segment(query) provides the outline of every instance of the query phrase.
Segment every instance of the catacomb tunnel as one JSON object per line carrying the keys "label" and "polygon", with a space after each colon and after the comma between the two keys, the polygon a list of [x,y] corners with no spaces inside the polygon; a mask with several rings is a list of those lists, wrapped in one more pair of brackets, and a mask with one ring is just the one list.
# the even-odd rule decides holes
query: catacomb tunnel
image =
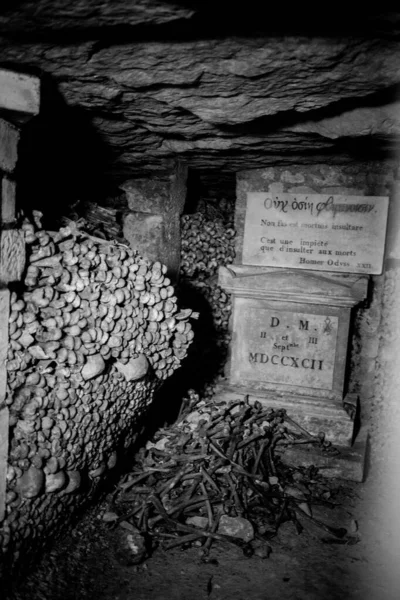
{"label": "catacomb tunnel", "polygon": [[350,13],[348,7],[286,7],[189,0],[93,1],[20,0],[0,6],[0,200],[0,579],[5,599],[225,599],[230,598],[394,600],[400,596],[398,499],[400,238],[398,233],[400,13],[376,8]]}

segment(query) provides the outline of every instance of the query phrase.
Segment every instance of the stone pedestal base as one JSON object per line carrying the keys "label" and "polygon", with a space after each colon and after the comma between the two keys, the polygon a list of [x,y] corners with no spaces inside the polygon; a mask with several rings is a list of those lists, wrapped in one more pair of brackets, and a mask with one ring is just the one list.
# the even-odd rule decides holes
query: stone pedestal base
{"label": "stone pedestal base", "polygon": [[355,441],[351,447],[345,447],[339,446],[335,447],[337,454],[326,452],[316,447],[306,447],[300,446],[287,448],[280,452],[281,460],[286,464],[293,466],[299,466],[307,468],[312,465],[318,468],[320,474],[327,477],[338,478],[358,482],[363,482],[366,476],[366,454],[368,446],[368,430],[364,425],[358,433]]}
{"label": "stone pedestal base", "polygon": [[[348,413],[343,406],[328,403],[325,399],[321,400],[307,396],[290,396],[283,394],[272,394],[246,389],[236,385],[225,384],[217,386],[216,398],[228,402],[243,399],[248,396],[250,402],[259,401],[266,407],[270,407],[274,409],[285,409],[288,415],[311,434],[316,435],[321,432],[325,433],[325,438],[333,444],[350,447],[353,440],[354,423]],[[343,401],[353,404],[353,397]]]}
{"label": "stone pedestal base", "polygon": [[[216,390],[215,400],[231,402],[243,399],[248,396],[250,402],[259,401],[266,407],[277,409],[285,409],[288,415],[311,434],[316,435],[320,432],[324,432],[326,439],[335,446],[335,453],[323,450],[315,446],[295,446],[279,450],[282,460],[290,465],[307,467],[311,465],[317,466],[321,474],[330,477],[336,477],[359,482],[363,481],[364,475],[364,468],[367,440],[367,431],[365,427],[361,428],[354,442],[353,439],[354,423],[344,407],[335,406],[311,397],[301,397],[291,398],[284,396],[255,393],[224,384],[220,384]],[[356,401],[354,396],[345,397],[345,403],[354,406]]]}
{"label": "stone pedestal base", "polygon": [[[346,392],[345,387],[351,309],[367,296],[367,277],[358,275],[340,275],[333,273],[317,273],[284,269],[231,266],[219,270],[219,284],[233,296],[231,326],[232,339],[225,371],[226,381],[220,385],[217,396],[226,401],[235,400],[249,396],[250,401],[258,401],[267,407],[285,409],[291,418],[313,435],[323,432],[327,440],[349,452],[353,442],[357,398]],[[324,454],[328,462],[335,457]],[[360,477],[360,465],[356,477]]]}

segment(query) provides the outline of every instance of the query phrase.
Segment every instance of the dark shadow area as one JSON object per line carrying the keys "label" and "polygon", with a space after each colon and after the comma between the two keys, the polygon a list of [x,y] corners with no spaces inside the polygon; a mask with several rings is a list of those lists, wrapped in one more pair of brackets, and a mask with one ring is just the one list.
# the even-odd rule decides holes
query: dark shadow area
{"label": "dark shadow area", "polygon": [[[392,159],[398,146],[386,140],[380,148],[375,138],[365,139],[343,138],[334,141],[327,147],[318,147],[319,142],[324,139],[314,134],[308,134],[309,141],[305,147],[304,134],[302,142],[299,141],[296,147],[285,147],[285,142],[278,144],[274,144],[266,138],[264,147],[254,150],[247,148],[244,156],[243,150],[232,150],[224,152],[215,153],[215,158],[218,154],[218,160],[213,168],[214,157],[212,153],[208,153],[207,159],[210,164],[210,172],[214,171],[215,175],[219,172],[226,173],[274,166],[299,165],[311,165],[330,162],[328,163],[334,165],[343,165],[350,164],[355,161],[367,161]],[[194,156],[187,155],[188,166],[198,167],[198,159]]]}
{"label": "dark shadow area", "polygon": [[212,190],[212,197],[227,198],[234,206],[236,199],[236,173],[228,171],[222,172],[214,170],[209,170],[203,171],[198,171],[198,176],[204,188],[208,190]]}
{"label": "dark shadow area", "polygon": [[[88,40],[99,40],[99,47],[117,43],[121,44],[134,41],[180,40],[220,38],[234,35],[252,37],[261,35],[278,36],[284,35],[370,37],[391,39],[400,36],[400,13],[367,8],[351,11],[344,3],[337,5],[295,4],[288,6],[284,4],[265,5],[255,0],[251,0],[244,5],[223,0],[213,2],[165,0],[164,5],[172,5],[169,21],[151,13],[152,5],[149,1],[148,17],[143,9],[143,16],[132,13],[133,20],[144,20],[129,26],[130,9],[117,3],[114,15],[110,9],[102,26],[102,11],[98,11],[96,20],[101,25],[94,25],[93,15],[89,13],[72,25],[65,26],[65,18],[71,19],[71,15],[59,10],[40,10],[40,3],[8,2],[2,4],[3,24],[0,35],[24,43],[40,41],[68,44]],[[173,11],[177,6],[195,11],[189,19],[173,16]],[[7,26],[7,16],[10,21]]]}
{"label": "dark shadow area", "polygon": [[185,214],[189,215],[195,213],[204,202],[209,203],[217,203],[219,199],[227,199],[234,205],[236,198],[236,172],[226,171],[223,172],[211,169],[199,170],[189,168],[188,172],[187,187],[187,195],[185,205]]}
{"label": "dark shadow area", "polygon": [[198,171],[191,169],[188,170],[187,185],[187,194],[185,204],[185,214],[193,214],[197,209],[198,204],[201,198],[206,192],[207,188],[202,182]]}
{"label": "dark shadow area", "polygon": [[211,384],[215,379],[220,371],[225,359],[225,357],[217,343],[218,335],[214,327],[211,306],[200,290],[191,285],[189,281],[181,280],[177,291],[180,307],[189,307],[200,315],[198,320],[191,320],[191,325],[194,332],[194,339],[189,347],[187,356],[182,362],[181,366],[174,373],[162,386],[156,395],[154,403],[150,409],[150,419],[155,428],[163,426],[165,422],[172,423],[176,420],[183,400],[190,388],[199,393],[203,392],[207,384]]}
{"label": "dark shadow area", "polygon": [[89,117],[82,108],[68,107],[51,79],[45,75],[42,78],[41,112],[24,127],[19,149],[19,156],[17,177],[20,183],[18,191],[18,205],[28,214],[34,209],[44,212],[44,228],[53,229],[58,221],[80,202],[91,201],[101,204],[112,191],[112,184],[103,174],[111,158],[109,150],[93,128]]}
{"label": "dark shadow area", "polygon": [[[188,274],[182,266],[176,290],[180,308],[189,308],[200,315],[198,319],[190,319],[194,337],[188,348],[187,356],[183,359],[180,367],[162,385],[156,394],[154,402],[150,408],[149,422],[153,432],[166,423],[170,424],[176,421],[183,403],[188,396],[188,391],[192,389],[201,396],[215,383],[226,362],[228,348],[222,341],[225,335],[225,330],[215,324],[215,307],[207,292],[216,284],[216,271],[206,272],[194,262],[192,274]],[[217,211],[215,205],[227,201],[228,208],[224,208],[233,216],[235,196],[236,176],[232,173],[202,172],[189,168],[188,173],[184,215],[202,214],[209,223],[213,218],[226,220],[228,216],[223,210]]]}

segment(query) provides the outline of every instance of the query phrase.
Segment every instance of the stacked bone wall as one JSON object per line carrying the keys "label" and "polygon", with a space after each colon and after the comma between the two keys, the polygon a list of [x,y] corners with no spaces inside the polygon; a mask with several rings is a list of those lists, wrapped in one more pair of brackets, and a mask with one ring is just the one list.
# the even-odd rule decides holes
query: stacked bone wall
{"label": "stacked bone wall", "polygon": [[203,190],[203,197],[195,203],[194,212],[184,214],[181,219],[180,297],[185,298],[188,306],[195,307],[200,313],[199,321],[194,325],[196,334],[193,345],[189,348],[189,359],[186,364],[189,386],[208,395],[212,394],[215,385],[223,374],[230,340],[229,323],[231,312],[231,298],[218,284],[218,268],[232,263],[235,257],[234,198],[224,198],[222,193],[207,197],[207,190]]}
{"label": "stacked bone wall", "polygon": [[10,304],[7,392],[6,401],[9,411],[9,445],[5,518],[0,525],[0,544],[3,564],[7,569],[30,550],[36,548],[69,521],[69,516],[90,499],[133,441],[139,429],[138,422],[152,401],[155,390],[180,366],[193,336],[188,317],[191,311],[179,311],[174,289],[166,275],[166,267],[158,262],[152,263],[124,245],[96,239],[68,226],[52,233],[42,230],[38,221],[35,225],[26,221],[23,225],[28,257],[24,281],[12,290]]}

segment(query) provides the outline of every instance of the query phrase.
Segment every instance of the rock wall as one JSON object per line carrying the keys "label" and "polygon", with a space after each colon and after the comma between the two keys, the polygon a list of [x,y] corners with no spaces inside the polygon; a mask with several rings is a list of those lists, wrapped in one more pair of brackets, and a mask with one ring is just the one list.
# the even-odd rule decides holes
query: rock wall
{"label": "rock wall", "polygon": [[400,586],[400,575],[398,567],[398,554],[400,534],[400,523],[397,500],[400,496],[399,462],[400,458],[400,404],[399,400],[400,378],[400,245],[399,241],[400,219],[399,173],[397,171],[391,200],[385,269],[384,274],[380,279],[379,292],[376,296],[376,311],[371,322],[366,321],[365,328],[369,328],[370,337],[373,341],[375,360],[370,359],[370,373],[368,379],[370,385],[368,405],[370,409],[369,427],[371,440],[371,448],[366,483],[361,491],[359,512],[361,520],[360,524],[364,543],[368,549],[370,558],[367,566],[360,566],[360,577],[366,578],[368,567],[368,576],[385,583],[386,595],[381,596],[389,599],[398,597]]}
{"label": "rock wall", "polygon": [[[179,158],[198,171],[231,171],[261,167],[267,162],[293,164],[342,155],[343,160],[351,161],[352,153],[362,155],[367,147],[372,153],[390,145],[400,130],[398,104],[393,97],[393,89],[399,82],[398,66],[400,51],[399,40],[378,31],[352,36],[337,34],[322,38],[320,27],[313,35],[287,34],[289,13],[284,16],[282,33],[272,35],[261,32],[271,21],[246,10],[253,19],[253,31],[243,31],[243,15],[239,15],[233,31],[226,31],[225,25],[234,11],[232,6],[220,15],[219,30],[209,33],[216,18],[217,7],[202,3],[203,19],[196,29],[190,20],[191,12],[164,2],[165,15],[156,0],[142,1],[139,7],[118,3],[114,8],[107,2],[96,8],[96,29],[92,11],[82,2],[58,12],[45,0],[9,9],[0,26],[1,63],[43,73],[43,133],[38,137],[47,161],[60,171],[60,165],[76,165],[76,157],[82,155],[86,172],[80,176],[90,182],[101,164],[113,179],[148,176],[156,170],[164,170],[170,161]],[[160,29],[161,25],[179,18],[183,23],[180,29]],[[151,22],[153,29],[130,29],[131,24],[145,26]],[[68,168],[68,176],[77,178],[76,168]],[[312,13],[308,24],[318,22]],[[304,24],[303,6],[298,16]]]}
{"label": "rock wall", "polygon": [[[400,195],[400,173],[397,169],[393,186],[389,216],[385,269],[384,274],[376,287],[377,304],[368,323],[369,335],[373,340],[370,345],[376,355],[375,368],[367,383],[372,383],[373,398],[371,404],[371,430],[376,451],[376,459],[388,463],[395,458],[393,454],[393,444],[397,446],[396,457],[398,459],[398,426],[400,422],[400,405],[398,401],[398,393],[400,381],[399,358],[400,336],[400,237],[399,233]],[[381,310],[377,311],[380,303]],[[380,318],[378,324],[378,313]]]}

